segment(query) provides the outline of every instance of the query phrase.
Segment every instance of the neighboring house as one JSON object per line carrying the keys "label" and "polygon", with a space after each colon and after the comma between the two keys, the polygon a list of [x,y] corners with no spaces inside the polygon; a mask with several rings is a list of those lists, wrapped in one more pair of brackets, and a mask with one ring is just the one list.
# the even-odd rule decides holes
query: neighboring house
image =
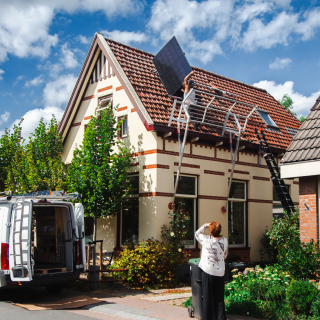
{"label": "neighboring house", "polygon": [[[118,248],[128,240],[136,241],[151,238],[161,239],[161,227],[168,222],[169,203],[173,201],[174,179],[179,159],[179,150],[177,140],[176,128],[167,126],[173,102],[168,96],[152,61],[154,55],[105,38],[96,33],[59,127],[64,142],[63,161],[69,164],[72,160],[73,150],[81,144],[87,124],[98,105],[103,106],[110,102],[115,106],[120,105],[114,115],[125,120],[122,125],[120,137],[132,150],[133,160],[129,178],[134,182],[136,191],[123,204],[122,212],[111,218],[99,219],[97,237],[104,240],[104,248],[109,251]],[[213,128],[200,126],[196,133],[191,126],[184,155],[176,202],[183,201],[182,209],[189,214],[193,225],[190,235],[186,242],[194,256],[198,256],[200,250],[194,238],[194,231],[203,224],[215,220],[221,222],[223,235],[230,240],[230,253],[240,255],[243,259],[260,260],[260,241],[267,227],[270,228],[273,209],[279,206],[278,199],[273,196],[273,188],[270,178],[270,173],[263,158],[259,157],[259,146],[254,131],[255,127],[263,128],[278,162],[292,140],[292,135],[300,126],[300,122],[287,111],[266,91],[198,68],[193,67],[195,81],[208,85],[211,82],[219,89],[234,93],[239,100],[259,106],[260,111],[253,114],[241,139],[231,193],[227,196],[227,187],[231,169],[229,136],[221,137]],[[298,201],[298,181],[287,180],[294,201]],[[220,209],[228,203],[227,213]]]}
{"label": "neighboring house", "polygon": [[319,211],[320,155],[320,95],[311,110],[287,150],[281,162],[281,178],[299,178],[299,200],[300,222],[300,237],[302,241],[308,242],[312,239],[319,240]]}

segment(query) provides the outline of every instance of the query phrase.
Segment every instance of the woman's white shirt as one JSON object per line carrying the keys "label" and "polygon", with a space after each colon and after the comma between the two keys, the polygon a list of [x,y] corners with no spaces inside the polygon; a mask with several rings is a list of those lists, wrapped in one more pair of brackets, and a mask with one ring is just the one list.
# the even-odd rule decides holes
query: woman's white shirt
{"label": "woman's white shirt", "polygon": [[197,240],[202,246],[202,252],[200,261],[199,266],[203,271],[211,275],[216,276],[224,276],[225,272],[225,265],[224,260],[226,259],[228,252],[228,244],[227,239],[223,237],[219,238],[215,238],[209,235],[203,235],[204,231],[209,227],[205,224],[196,231],[195,236]]}

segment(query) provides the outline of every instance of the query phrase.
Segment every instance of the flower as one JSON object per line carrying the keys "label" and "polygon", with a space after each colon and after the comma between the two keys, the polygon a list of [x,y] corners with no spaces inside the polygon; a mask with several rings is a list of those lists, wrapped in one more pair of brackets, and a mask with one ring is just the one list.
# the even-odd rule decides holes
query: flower
{"label": "flower", "polygon": [[228,290],[232,290],[232,288],[227,288]]}
{"label": "flower", "polygon": [[173,236],[174,236],[174,232],[171,232],[170,235]]}
{"label": "flower", "polygon": [[270,278],[266,278],[268,280],[272,280]]}
{"label": "flower", "polygon": [[237,272],[239,270],[235,268],[236,269],[234,269],[230,272]]}
{"label": "flower", "polygon": [[284,283],[288,285],[290,283],[286,282]]}
{"label": "flower", "polygon": [[285,275],[285,277],[290,278],[290,275]]}
{"label": "flower", "polygon": [[180,252],[183,250],[180,248],[177,250]]}
{"label": "flower", "polygon": [[231,277],[236,278],[238,277],[238,275],[234,275]]}

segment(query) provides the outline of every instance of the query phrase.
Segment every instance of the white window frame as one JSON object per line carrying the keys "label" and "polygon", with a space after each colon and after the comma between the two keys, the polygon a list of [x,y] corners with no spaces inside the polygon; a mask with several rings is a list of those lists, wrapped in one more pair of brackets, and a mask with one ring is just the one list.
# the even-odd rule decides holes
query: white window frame
{"label": "white window frame", "polygon": [[[280,208],[272,208],[273,218],[275,214],[283,214],[284,210],[282,206],[282,205],[281,201],[277,201],[273,200],[273,192],[275,187],[274,186],[273,184],[272,187],[272,199],[273,203],[271,204],[275,205],[279,205],[282,207]],[[288,190],[288,191],[290,195],[290,188],[291,186],[287,184],[286,185],[286,186]],[[275,210],[280,210],[278,211],[283,210],[280,212],[275,212]]]}
{"label": "white window frame", "polygon": [[128,116],[127,114],[123,114],[125,115],[118,116],[118,122],[119,122],[124,118],[126,119],[127,133],[125,134],[123,133],[124,127],[124,121],[122,121],[120,129],[120,135],[119,137],[120,139],[125,138],[128,136]]}
{"label": "white window frame", "polygon": [[[120,225],[120,245],[121,247],[125,245],[125,244],[122,243],[122,217],[123,207],[121,204],[121,208]],[[140,198],[139,197],[139,193],[137,194],[133,194],[127,195],[124,199]],[[139,173],[137,173],[135,174],[129,175],[129,177],[138,176],[139,179]],[[139,241],[139,231],[140,231],[138,228],[138,237],[137,244]],[[140,211],[138,217],[140,218]],[[140,204],[139,202],[139,206],[140,208]]]}
{"label": "white window frame", "polygon": [[[263,122],[267,125],[268,128],[274,128],[279,129],[275,122],[274,121],[271,117],[269,113],[265,110],[261,109],[256,109],[256,110],[258,113]],[[267,114],[272,123],[272,124],[267,123],[263,117],[262,118],[261,113]]]}
{"label": "white window frame", "polygon": [[[232,180],[232,182],[235,182],[244,184],[244,199],[238,198],[229,198],[228,196],[228,209],[227,211],[229,215],[229,201],[238,202],[243,202],[244,204],[244,244],[234,244],[228,243],[229,247],[234,247],[232,248],[241,247],[245,247],[247,246],[246,239],[247,239],[246,232],[247,225],[246,224],[247,198],[247,181],[239,180]],[[226,239],[227,238],[229,240],[227,235]],[[229,222],[229,219],[228,220]],[[229,226],[228,227],[229,229]]]}
{"label": "white window frame", "polygon": [[[196,246],[195,231],[196,233],[196,215],[197,217],[196,208],[196,201],[198,197],[198,177],[197,175],[185,174],[180,173],[180,177],[182,176],[186,176],[190,177],[195,178],[195,195],[179,194],[177,193],[175,197],[176,199],[179,198],[191,198],[195,199],[194,202],[194,228],[193,233],[194,235],[193,244],[188,244],[188,242],[192,240],[188,240],[184,241],[183,242],[187,248],[195,248]],[[177,173],[175,171],[174,176],[175,177]]]}

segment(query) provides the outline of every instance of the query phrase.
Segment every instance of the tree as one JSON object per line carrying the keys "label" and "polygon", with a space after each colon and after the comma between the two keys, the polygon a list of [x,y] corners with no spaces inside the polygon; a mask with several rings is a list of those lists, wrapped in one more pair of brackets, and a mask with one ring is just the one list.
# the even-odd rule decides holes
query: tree
{"label": "tree", "polygon": [[41,118],[38,126],[31,135],[30,133],[29,142],[26,147],[27,170],[26,174],[28,181],[28,190],[33,189],[35,185],[38,190],[64,190],[66,187],[66,165],[62,162],[61,157],[63,147],[61,134],[58,133],[57,128],[58,128],[56,118],[55,120],[54,114],[48,125]]}
{"label": "tree", "polygon": [[306,119],[305,116],[300,116],[299,120],[301,120],[299,121],[303,123],[305,120]]}
{"label": "tree", "polygon": [[96,238],[96,219],[102,217],[115,215],[120,210],[122,201],[129,191],[129,186],[127,182],[127,172],[130,167],[130,153],[128,148],[123,144],[121,140],[117,140],[117,131],[122,122],[117,124],[110,105],[108,107],[92,117],[86,129],[82,145],[74,151],[73,159],[68,170],[68,180],[70,191],[82,193],[81,201],[84,207],[86,215],[94,218],[94,241]]}
{"label": "tree", "polygon": [[287,94],[285,94],[279,102],[284,108],[290,112],[293,116],[297,117],[297,114],[296,113],[292,111],[294,102],[293,101],[289,95]]}
{"label": "tree", "polygon": [[26,164],[25,160],[24,139],[21,134],[22,129],[21,125],[23,121],[23,117],[18,124],[15,124],[11,133],[9,129],[5,128],[4,133],[0,139],[0,191],[7,190],[11,190],[14,194],[17,190],[21,190],[25,184],[26,180],[24,168]]}
{"label": "tree", "polygon": [[64,190],[66,183],[66,167],[61,159],[62,145],[62,139],[57,130],[57,122],[54,116],[53,116],[48,126],[41,118],[38,126],[30,136],[28,144],[24,144],[25,141],[21,134],[23,118],[16,126],[15,124],[12,133],[6,128],[4,134],[0,139],[0,177],[2,185],[6,190],[10,190],[14,194],[25,193],[35,189],[35,185],[37,190]]}

